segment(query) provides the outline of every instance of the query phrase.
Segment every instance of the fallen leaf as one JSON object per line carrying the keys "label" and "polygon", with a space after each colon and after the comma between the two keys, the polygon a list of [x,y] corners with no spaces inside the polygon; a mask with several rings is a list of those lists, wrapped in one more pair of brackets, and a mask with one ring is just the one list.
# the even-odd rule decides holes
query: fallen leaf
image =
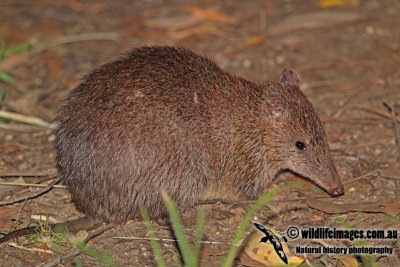
{"label": "fallen leaf", "polygon": [[18,146],[13,145],[1,144],[0,142],[0,151],[5,152],[7,154],[11,154],[17,151],[18,150]]}
{"label": "fallen leaf", "polygon": [[[20,185],[18,185],[12,186],[14,185],[0,185],[0,194],[3,193],[8,192],[16,188],[16,187]],[[9,179],[0,178],[0,182],[4,182],[11,183],[21,184],[25,183],[24,179],[20,177],[21,178],[11,180]],[[0,145],[1,147],[1,143]]]}
{"label": "fallen leaf", "polygon": [[202,25],[184,30],[180,31],[171,32],[167,35],[172,39],[178,40],[183,39],[191,36],[202,35],[220,35],[220,31],[215,25],[203,24]]}
{"label": "fallen leaf", "polygon": [[318,199],[311,198],[306,200],[306,204],[310,207],[314,209],[319,210],[325,213],[329,213],[334,214],[338,213],[359,212],[363,212],[384,213],[392,216],[396,216],[400,215],[400,198],[396,198],[386,202],[366,203],[361,203],[339,204],[329,202]]}
{"label": "fallen leaf", "polygon": [[[50,253],[45,252],[45,251],[49,251],[50,249],[49,245],[46,243],[44,243],[40,245],[39,248],[42,249],[39,253],[42,258],[45,262],[49,261],[52,257],[52,254]],[[52,242],[51,240],[48,242]]]}
{"label": "fallen leaf", "polygon": [[397,198],[390,201],[385,202],[381,203],[376,203],[376,207],[383,208],[381,209],[385,211],[385,213],[393,216],[397,216],[400,215],[400,198]]}
{"label": "fallen leaf", "polygon": [[344,8],[350,8],[359,6],[359,0],[322,0],[318,2],[317,5],[320,8],[335,8],[339,7]]}
{"label": "fallen leaf", "polygon": [[290,16],[287,18],[282,20],[271,28],[269,33],[272,35],[281,35],[286,33],[304,30],[310,30],[323,29],[330,28],[362,21],[370,20],[373,18],[355,12],[321,11],[319,12],[309,13]]}
{"label": "fallen leaf", "polygon": [[241,265],[238,264],[237,266],[244,266],[259,267],[263,267],[266,265],[261,263],[255,260],[249,256],[244,252],[245,253],[241,253],[239,257],[240,263]]}
{"label": "fallen leaf", "polygon": [[74,0],[70,0],[68,1],[53,1],[52,4],[58,7],[66,7],[71,9],[79,13],[86,12],[93,12],[97,13],[106,9],[107,5],[106,7],[103,3],[91,3],[85,2]]}
{"label": "fallen leaf", "polygon": [[0,210],[0,215],[1,213],[0,220],[0,228],[3,233],[12,231],[14,229],[16,222],[15,224],[15,220],[19,211],[20,207],[20,205],[13,205],[15,206],[7,207],[1,207]]}
{"label": "fallen leaf", "polygon": [[162,29],[172,31],[177,31],[193,27],[200,24],[203,20],[202,18],[191,16],[176,16],[172,17],[168,17],[154,18],[144,20],[144,25],[151,28]]}
{"label": "fallen leaf", "polygon": [[[266,236],[260,231],[256,231],[247,238],[245,242],[245,251],[247,255],[253,259],[266,265],[267,266],[282,266],[285,264],[276,252],[274,246],[269,242],[261,242],[261,239]],[[284,266],[297,266],[301,264],[306,258],[300,258],[296,256],[287,256],[288,264]],[[283,251],[286,255],[290,254],[287,244],[283,241],[281,242]],[[272,231],[274,235],[280,239],[283,239],[278,232],[274,229],[268,227],[268,230]]]}
{"label": "fallen leaf", "polygon": [[324,221],[327,219],[323,216],[319,215],[315,215],[311,217],[310,220],[312,222],[319,222]]}
{"label": "fallen leaf", "polygon": [[380,173],[382,177],[389,178],[400,178],[400,162],[393,162],[395,163],[390,163],[387,168],[380,170]]}
{"label": "fallen leaf", "polygon": [[346,256],[340,256],[335,258],[342,263],[345,267],[358,267],[359,265],[357,260],[355,259],[357,258]]}
{"label": "fallen leaf", "polygon": [[255,46],[262,42],[266,39],[266,36],[264,34],[260,34],[260,35],[253,36],[248,39],[241,45],[241,49],[243,49]]}
{"label": "fallen leaf", "polygon": [[70,0],[68,1],[61,1],[63,4],[64,5],[68,7],[77,12],[82,12],[86,10],[87,9],[87,5],[79,2],[80,1],[74,0]]}
{"label": "fallen leaf", "polygon": [[235,19],[217,11],[212,10],[208,10],[193,6],[183,6],[181,9],[186,11],[198,17],[204,18],[209,20],[221,22],[229,24],[236,24],[237,22]]}

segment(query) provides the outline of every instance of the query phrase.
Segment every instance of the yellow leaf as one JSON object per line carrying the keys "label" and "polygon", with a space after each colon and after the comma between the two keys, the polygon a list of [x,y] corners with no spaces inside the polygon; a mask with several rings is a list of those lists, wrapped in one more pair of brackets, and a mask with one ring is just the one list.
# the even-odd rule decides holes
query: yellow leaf
{"label": "yellow leaf", "polygon": [[358,262],[354,257],[344,256],[341,256],[337,257],[337,259],[338,260],[346,267],[357,267],[359,266]]}
{"label": "yellow leaf", "polygon": [[[245,251],[248,256],[257,261],[268,266],[296,266],[300,265],[306,258],[300,258],[296,256],[288,256],[288,265],[285,264],[282,260],[277,254],[273,246],[270,242],[260,242],[261,238],[266,237],[261,231],[256,231],[248,237],[245,247]],[[283,241],[281,242],[284,253],[287,255],[289,254],[289,250],[287,244]],[[269,228],[269,230],[273,232],[275,236],[281,239],[281,236],[273,229]]]}
{"label": "yellow leaf", "polygon": [[320,0],[317,4],[318,7],[321,8],[333,8],[337,7],[346,8],[357,7],[359,4],[359,0]]}

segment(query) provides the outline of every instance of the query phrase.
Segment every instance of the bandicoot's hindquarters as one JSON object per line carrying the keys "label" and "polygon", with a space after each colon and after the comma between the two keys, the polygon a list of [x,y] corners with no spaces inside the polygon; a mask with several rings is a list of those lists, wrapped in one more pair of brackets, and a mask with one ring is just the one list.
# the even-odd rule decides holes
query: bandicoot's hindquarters
{"label": "bandicoot's hindquarters", "polygon": [[168,109],[164,107],[149,106],[145,107],[131,103],[119,103],[117,111],[115,106],[108,110],[96,100],[92,103],[84,103],[90,98],[68,103],[59,110],[63,114],[74,114],[70,116],[59,116],[59,122],[57,148],[58,167],[66,183],[70,188],[72,199],[76,204],[78,208],[88,214],[112,221],[123,221],[139,217],[139,204],[143,204],[152,218],[162,217],[166,215],[163,202],[159,190],[165,190],[177,203],[181,209],[191,206],[204,190],[209,175],[204,153],[200,149],[199,141],[192,137],[189,130],[178,125],[174,120],[174,115],[169,113]]}
{"label": "bandicoot's hindquarters", "polygon": [[166,47],[144,47],[133,50],[128,57],[103,66],[89,75],[86,80],[67,96],[57,114],[57,164],[60,174],[70,188],[72,199],[80,210],[90,215],[110,221],[122,222],[140,217],[139,205],[143,203],[152,218],[164,217],[166,213],[159,190],[165,190],[183,211],[199,200],[222,198],[233,199],[241,197],[254,198],[260,196],[279,171],[288,169],[310,179],[332,195],[343,194],[343,187],[330,157],[324,131],[318,117],[309,102],[299,89],[297,76],[289,70],[284,71],[280,83],[254,83],[226,73],[211,61],[185,49]]}

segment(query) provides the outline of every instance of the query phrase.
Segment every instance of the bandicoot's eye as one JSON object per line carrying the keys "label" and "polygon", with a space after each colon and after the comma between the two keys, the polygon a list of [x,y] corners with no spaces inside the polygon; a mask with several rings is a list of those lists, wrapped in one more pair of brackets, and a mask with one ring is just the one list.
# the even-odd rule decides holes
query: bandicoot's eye
{"label": "bandicoot's eye", "polygon": [[306,145],[301,141],[297,141],[295,144],[296,148],[300,150],[305,150],[306,149]]}

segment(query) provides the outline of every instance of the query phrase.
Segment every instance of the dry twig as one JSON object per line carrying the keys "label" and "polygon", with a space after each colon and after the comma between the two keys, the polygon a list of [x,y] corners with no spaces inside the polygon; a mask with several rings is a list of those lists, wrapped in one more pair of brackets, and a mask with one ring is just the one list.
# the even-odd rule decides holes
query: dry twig
{"label": "dry twig", "polygon": [[[376,109],[372,108],[368,106],[362,105],[352,104],[354,105],[348,105],[338,110],[333,116],[335,118],[337,118],[341,116],[346,110],[351,109],[358,109],[370,112],[389,119],[392,119],[392,114]],[[400,122],[400,117],[396,115],[395,120],[398,122]]]}
{"label": "dry twig", "polygon": [[[54,181],[46,187],[40,190],[39,190],[28,197],[28,199],[31,199],[41,195],[47,192],[57,183],[61,180],[61,176]],[[5,201],[1,201],[0,204],[0,206],[13,204],[19,202],[23,201],[27,198],[26,196],[22,196],[17,198]]]}
{"label": "dry twig", "polygon": [[357,181],[364,178],[371,176],[376,174],[376,171],[373,171],[369,172],[365,174],[359,176],[345,181],[342,183],[346,184],[353,183],[351,182]]}
{"label": "dry twig", "polygon": [[23,250],[32,251],[42,253],[52,254],[54,253],[50,250],[46,249],[34,248],[30,248],[22,246],[17,245],[15,242],[11,242],[7,245]]}
{"label": "dry twig", "polygon": [[35,172],[10,172],[0,173],[0,177],[6,178],[7,177],[38,177],[49,176],[53,176],[57,174],[57,169],[53,168],[43,171]]}
{"label": "dry twig", "polygon": [[384,99],[383,101],[384,105],[388,108],[391,113],[391,116],[394,130],[395,134],[396,142],[400,152],[400,129],[398,123],[399,122],[395,119],[397,118],[396,115],[395,108],[394,104],[388,102],[388,100]]}
{"label": "dry twig", "polygon": [[[149,240],[147,241],[154,240],[165,243],[172,242],[174,243],[178,241],[176,239],[162,238],[153,238],[155,239],[144,237],[113,237],[113,239],[132,240]],[[216,241],[210,240],[208,241],[199,241],[200,243],[209,244],[231,244],[231,241]]]}
{"label": "dry twig", "polygon": [[117,33],[113,32],[94,32],[92,33],[87,33],[79,34],[64,36],[58,39],[55,43],[59,45],[62,44],[66,44],[70,43],[86,41],[101,40],[106,40],[115,41],[121,36]]}
{"label": "dry twig", "polygon": [[16,121],[28,124],[44,127],[52,129],[54,129],[54,124],[51,124],[39,118],[22,114],[11,112],[0,110],[0,117]]}
{"label": "dry twig", "polygon": [[[41,184],[26,183],[22,183],[4,182],[0,182],[0,185],[13,186],[17,186],[34,187],[46,187],[49,185]],[[65,189],[69,188],[67,187],[69,186],[61,185],[53,185],[54,188]]]}

